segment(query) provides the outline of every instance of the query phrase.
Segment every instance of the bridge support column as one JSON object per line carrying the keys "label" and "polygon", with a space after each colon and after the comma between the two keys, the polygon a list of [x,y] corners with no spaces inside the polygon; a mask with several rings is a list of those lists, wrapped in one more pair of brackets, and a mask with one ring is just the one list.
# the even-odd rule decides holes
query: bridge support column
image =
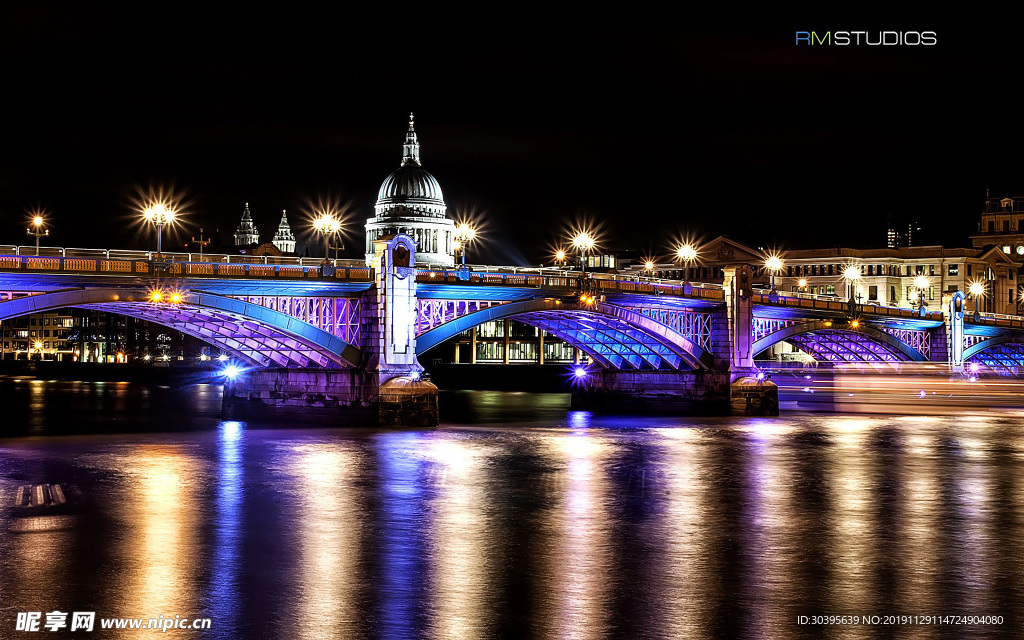
{"label": "bridge support column", "polygon": [[943,305],[944,327],[942,327],[945,339],[945,348],[936,356],[937,350],[934,338],[932,344],[933,361],[942,356],[946,357],[951,373],[962,373],[964,369],[964,320],[965,294],[961,291],[955,291]]}
{"label": "bridge support column", "polygon": [[587,378],[572,394],[572,409],[628,413],[632,412],[680,415],[721,415],[729,413],[730,384],[728,372],[708,372],[596,370],[588,373]]}
{"label": "bridge support column", "polygon": [[778,388],[772,381],[758,379],[754,361],[753,342],[753,271],[749,265],[729,266],[723,269],[724,279],[723,283],[725,304],[724,310],[716,314],[712,322],[712,341],[714,355],[729,363],[730,401],[731,413],[738,415],[779,415]]}
{"label": "bridge support column", "polygon": [[438,422],[437,387],[421,379],[422,368],[416,357],[416,290],[415,245],[409,236],[397,235],[374,240],[376,285],[361,298],[362,358],[358,367],[350,369],[271,369],[251,372],[229,385],[225,392],[225,411],[258,416],[272,408],[279,414],[316,417],[333,415],[336,420],[347,422],[374,422],[382,425],[435,426]]}

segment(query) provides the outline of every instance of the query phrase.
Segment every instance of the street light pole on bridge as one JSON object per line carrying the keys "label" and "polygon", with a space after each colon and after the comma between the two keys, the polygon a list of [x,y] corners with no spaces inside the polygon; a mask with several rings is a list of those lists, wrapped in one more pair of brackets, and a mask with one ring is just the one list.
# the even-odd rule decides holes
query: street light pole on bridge
{"label": "street light pole on bridge", "polygon": [[27,229],[27,234],[35,237],[35,255],[38,256],[40,249],[40,238],[48,236],[49,232],[48,228],[44,228],[44,218],[38,214],[33,217],[32,224],[33,226]]}

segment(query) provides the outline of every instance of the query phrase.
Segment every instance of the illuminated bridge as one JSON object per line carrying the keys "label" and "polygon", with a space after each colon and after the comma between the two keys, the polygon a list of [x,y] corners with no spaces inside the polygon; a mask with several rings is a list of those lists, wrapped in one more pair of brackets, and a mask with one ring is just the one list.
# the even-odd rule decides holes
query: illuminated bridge
{"label": "illuminated bridge", "polygon": [[625,393],[656,393],[695,400],[727,397],[730,383],[755,371],[755,356],[784,341],[820,362],[856,365],[881,370],[906,361],[941,363],[954,373],[973,363],[986,371],[1013,376],[1024,371],[1024,319],[1016,317],[973,317],[963,313],[963,293],[951,294],[937,311],[849,304],[827,297],[795,297],[754,290],[751,267],[740,264],[726,268],[723,285],[700,285],[551,270],[504,268],[468,271],[415,268],[415,241],[400,234],[377,241],[373,269],[357,264],[335,268],[296,259],[214,256],[97,250],[57,250],[55,255],[20,255],[14,247],[0,247],[0,320],[48,310],[73,307],[103,310],[160,323],[207,342],[250,367],[248,397],[255,399],[294,395],[342,404],[373,404],[379,395],[420,384],[418,356],[481,323],[507,318],[540,328],[590,356],[585,373],[590,384]]}

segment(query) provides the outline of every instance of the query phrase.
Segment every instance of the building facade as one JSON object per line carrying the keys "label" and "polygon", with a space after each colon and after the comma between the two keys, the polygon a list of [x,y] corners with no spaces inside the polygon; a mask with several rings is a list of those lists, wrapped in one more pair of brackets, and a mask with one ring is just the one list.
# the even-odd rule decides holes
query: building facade
{"label": "building facade", "polygon": [[365,253],[367,265],[373,261],[373,242],[381,237],[402,233],[409,235],[417,244],[416,259],[418,264],[450,267],[454,265],[454,221],[447,217],[447,207],[437,180],[421,166],[418,137],[414,129],[413,117],[410,113],[409,126],[403,146],[403,155],[400,167],[386,178],[379,189],[374,216],[365,223]]}

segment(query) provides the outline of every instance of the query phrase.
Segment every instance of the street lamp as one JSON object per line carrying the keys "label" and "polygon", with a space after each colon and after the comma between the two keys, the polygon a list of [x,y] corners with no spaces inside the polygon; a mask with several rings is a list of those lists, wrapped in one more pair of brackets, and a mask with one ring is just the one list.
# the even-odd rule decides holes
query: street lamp
{"label": "street lamp", "polygon": [[923,315],[926,304],[924,297],[925,290],[929,288],[930,283],[927,277],[923,275],[919,275],[914,280],[914,285],[917,290],[918,300],[918,304],[921,315]]}
{"label": "street lamp", "polygon": [[802,293],[806,292],[807,282],[808,281],[804,278],[800,278],[798,281],[798,286],[801,293]]}
{"label": "street lamp", "polygon": [[157,232],[157,254],[159,257],[162,253],[162,230],[163,226],[171,224],[175,221],[177,213],[169,208],[163,203],[156,203],[146,208],[143,213],[145,220],[155,225]]}
{"label": "street lamp", "polygon": [[577,234],[572,241],[573,247],[579,251],[581,258],[581,271],[585,273],[586,261],[586,254],[595,247],[595,240],[589,233],[584,231]]}
{"label": "street lamp", "polygon": [[49,235],[49,230],[43,227],[45,221],[41,215],[34,215],[32,222],[32,227],[27,228],[27,234],[35,237],[36,245],[35,255],[38,256],[40,248],[40,238]]}
{"label": "street lamp", "polygon": [[770,255],[765,261],[765,269],[771,274],[771,293],[777,295],[775,283],[775,276],[783,270],[783,261],[777,255]]}
{"label": "street lamp", "polygon": [[464,270],[466,263],[466,250],[469,243],[476,237],[476,230],[466,223],[461,223],[456,228],[455,232],[456,248],[459,249],[461,256],[461,265]]}
{"label": "street lamp", "polygon": [[688,285],[691,265],[698,255],[696,250],[691,244],[687,243],[677,248],[676,253],[677,258],[683,262],[684,270],[684,283]]}
{"label": "street lamp", "polygon": [[566,259],[566,252],[562,249],[558,249],[555,253],[555,262],[560,266],[564,266]]}
{"label": "street lamp", "polygon": [[979,309],[979,298],[983,298],[986,293],[986,288],[984,283],[978,279],[969,284],[968,291],[969,295],[974,299],[975,304],[975,308],[973,316],[975,322],[978,322],[980,318]]}
{"label": "street lamp", "polygon": [[857,286],[861,278],[861,268],[856,265],[848,265],[843,272],[843,278],[848,283],[849,289],[849,302],[852,306],[856,301],[855,297]]}
{"label": "street lamp", "polygon": [[323,213],[318,217],[314,219],[313,224],[315,231],[323,235],[325,244],[325,261],[329,256],[330,243],[331,237],[339,232],[341,228],[341,222],[335,217],[327,213]]}

